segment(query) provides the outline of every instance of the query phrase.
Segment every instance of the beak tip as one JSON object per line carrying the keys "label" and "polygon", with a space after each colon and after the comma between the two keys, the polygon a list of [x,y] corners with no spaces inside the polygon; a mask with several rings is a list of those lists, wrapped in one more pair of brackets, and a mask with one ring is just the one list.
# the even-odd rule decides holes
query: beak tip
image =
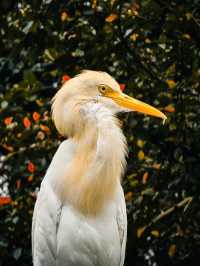
{"label": "beak tip", "polygon": [[162,114],[162,119],[165,120],[167,119],[167,116],[164,114]]}
{"label": "beak tip", "polygon": [[167,116],[166,115],[162,113],[162,117],[161,117],[163,120],[163,124],[164,126],[166,119],[167,121]]}

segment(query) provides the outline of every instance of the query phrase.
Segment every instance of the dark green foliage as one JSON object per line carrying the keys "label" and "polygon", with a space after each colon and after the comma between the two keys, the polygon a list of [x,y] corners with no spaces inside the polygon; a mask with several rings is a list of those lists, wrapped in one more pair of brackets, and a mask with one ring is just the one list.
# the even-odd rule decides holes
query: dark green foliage
{"label": "dark green foliage", "polygon": [[[125,1],[116,0],[108,1],[64,1],[40,0],[24,1],[2,0],[0,6],[0,127],[1,134],[0,145],[0,174],[8,184],[8,188],[12,201],[0,207],[0,266],[31,265],[31,252],[30,237],[32,212],[35,200],[35,193],[44,175],[50,161],[62,137],[56,132],[50,117],[50,100],[62,83],[66,75],[73,76],[83,69],[91,69],[108,71],[121,83],[126,83],[126,93],[158,107],[166,113],[168,119],[164,125],[157,119],[131,113],[123,116],[125,133],[129,144],[129,155],[127,172],[123,182],[126,194],[129,223],[126,265],[142,266],[153,265],[163,266],[168,265],[194,265],[193,260],[200,258],[200,140],[200,103],[199,90],[200,72],[199,65],[200,51],[198,47],[200,40],[199,0],[188,1],[159,0]],[[171,212],[155,219],[161,212],[171,208]],[[1,186],[4,187],[4,181],[0,181]]]}

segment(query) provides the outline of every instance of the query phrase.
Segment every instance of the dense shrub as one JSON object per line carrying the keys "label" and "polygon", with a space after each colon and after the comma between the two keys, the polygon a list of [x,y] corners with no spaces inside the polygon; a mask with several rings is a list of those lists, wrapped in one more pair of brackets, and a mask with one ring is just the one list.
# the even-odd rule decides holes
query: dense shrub
{"label": "dense shrub", "polygon": [[123,182],[126,195],[129,223],[126,265],[142,266],[147,265],[193,265],[192,260],[200,258],[200,212],[199,208],[200,170],[200,105],[199,88],[200,72],[199,65],[200,51],[198,45],[200,41],[199,0],[166,1],[159,0],[123,1],[117,0],[81,1],[75,0],[65,1],[39,0],[25,1],[1,0],[0,5],[0,110],[1,123],[0,156],[1,193],[11,198],[0,198],[1,229],[0,234],[0,266],[31,265],[31,252],[30,237],[32,213],[37,190],[53,155],[62,138],[55,130],[50,117],[50,100],[62,83],[83,69],[104,70],[113,75],[120,83],[125,84],[126,92],[163,110],[168,117],[164,126],[157,119],[135,114],[123,115],[124,129],[129,145],[129,155],[127,172]]}

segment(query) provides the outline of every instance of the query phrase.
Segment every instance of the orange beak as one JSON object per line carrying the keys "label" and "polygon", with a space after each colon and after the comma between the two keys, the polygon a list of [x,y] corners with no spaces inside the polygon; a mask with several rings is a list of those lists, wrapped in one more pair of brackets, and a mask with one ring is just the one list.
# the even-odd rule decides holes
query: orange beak
{"label": "orange beak", "polygon": [[122,93],[115,91],[109,91],[103,96],[110,98],[116,103],[120,106],[124,107],[133,111],[141,112],[142,113],[153,116],[158,117],[164,120],[168,119],[167,118],[164,113],[161,112],[161,111],[154,107],[150,105],[138,100],[131,97],[123,93]]}

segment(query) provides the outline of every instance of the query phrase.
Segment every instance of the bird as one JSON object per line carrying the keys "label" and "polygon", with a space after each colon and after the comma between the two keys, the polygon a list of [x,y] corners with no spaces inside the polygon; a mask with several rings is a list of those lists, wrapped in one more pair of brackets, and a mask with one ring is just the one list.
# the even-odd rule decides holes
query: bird
{"label": "bird", "polygon": [[66,138],[59,146],[41,183],[34,209],[32,223],[32,253],[34,266],[124,266],[127,232],[127,219],[125,199],[121,181],[126,166],[127,144],[120,125],[117,115],[122,112],[136,111],[165,120],[166,116],[156,108],[129,96],[121,91],[119,83],[109,74],[103,71],[85,70],[64,83],[52,99],[52,118],[58,132]]}

